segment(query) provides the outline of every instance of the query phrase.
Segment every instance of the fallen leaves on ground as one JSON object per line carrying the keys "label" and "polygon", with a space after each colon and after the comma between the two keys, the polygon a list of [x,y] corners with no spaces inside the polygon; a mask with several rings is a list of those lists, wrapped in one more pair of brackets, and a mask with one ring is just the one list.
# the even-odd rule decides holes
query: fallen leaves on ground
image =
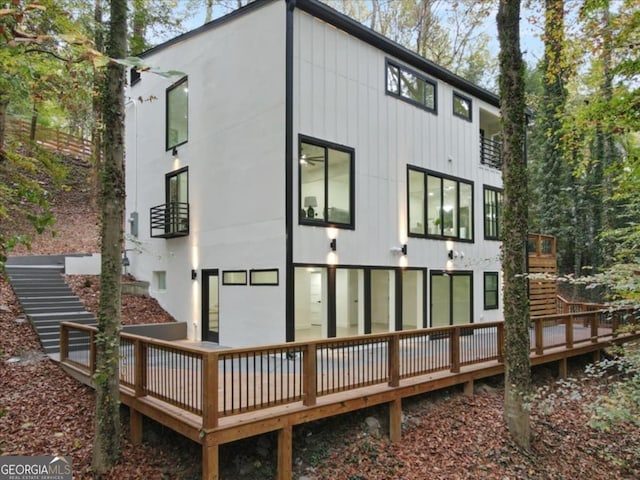
{"label": "fallen leaves on ground", "polygon": [[[532,420],[534,439],[531,453],[525,453],[515,447],[502,423],[503,393],[498,379],[480,384],[474,397],[465,397],[457,390],[447,390],[404,400],[403,439],[398,443],[391,443],[386,436],[371,435],[364,426],[366,416],[375,415],[384,426],[387,410],[383,406],[298,426],[294,431],[295,478],[314,480],[451,480],[474,479],[503,480],[628,480],[640,478],[640,428],[624,424],[606,433],[593,430],[588,426],[590,411],[585,408],[602,390],[600,385],[584,382],[579,397],[560,396],[551,407],[534,408]],[[75,480],[91,480],[94,392],[67,376],[58,365],[42,355],[37,337],[21,312],[12,291],[4,280],[0,278],[0,455],[72,455]],[[190,480],[200,478],[201,453],[200,446],[151,421],[145,421],[145,443],[140,446],[130,445],[127,433],[127,409],[123,408],[122,459],[108,477],[113,479]],[[34,240],[32,254],[53,254],[97,251],[96,214],[81,174],[87,169],[80,169],[74,190],[56,195],[59,236],[42,235]],[[273,434],[221,446],[221,480],[264,480],[276,478],[276,442]],[[157,303],[148,297],[123,298],[124,322],[143,323],[168,320]],[[97,278],[74,277],[70,282],[91,311],[95,311],[98,301],[99,283]],[[550,367],[535,370],[538,383],[552,383]]]}

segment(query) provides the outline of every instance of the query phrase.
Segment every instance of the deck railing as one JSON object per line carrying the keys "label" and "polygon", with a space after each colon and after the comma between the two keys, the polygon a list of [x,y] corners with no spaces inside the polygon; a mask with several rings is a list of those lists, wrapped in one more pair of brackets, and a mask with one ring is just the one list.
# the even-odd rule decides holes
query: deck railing
{"label": "deck railing", "polygon": [[[150,397],[202,417],[203,428],[215,428],[220,418],[297,402],[307,406],[314,406],[321,397],[374,385],[400,386],[403,380],[437,372],[459,373],[466,367],[489,362],[502,362],[504,347],[504,322],[491,322],[353,337],[340,338],[253,348],[210,350],[128,334],[121,332],[120,385],[136,397]],[[532,318],[530,333],[532,355],[542,355],[556,348],[576,348],[581,345],[608,341],[615,338],[618,327],[637,323],[638,312],[631,309],[589,311]],[[91,377],[95,369],[95,328],[66,322],[61,324],[61,362]],[[70,338],[82,337],[86,339],[85,349],[80,348],[76,338],[73,349],[69,347]]]}

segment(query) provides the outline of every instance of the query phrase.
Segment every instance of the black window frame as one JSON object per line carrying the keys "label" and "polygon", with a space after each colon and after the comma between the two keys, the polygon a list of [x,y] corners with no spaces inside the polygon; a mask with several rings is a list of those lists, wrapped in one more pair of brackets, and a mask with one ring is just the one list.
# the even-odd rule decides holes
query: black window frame
{"label": "black window frame", "polygon": [[141,74],[137,67],[132,67],[130,70],[130,81],[129,86],[133,86],[141,81]]}
{"label": "black window frame", "polygon": [[[483,279],[483,302],[484,310],[495,310],[499,309],[499,272],[484,272]],[[495,278],[495,290],[488,290],[487,278],[491,277]],[[487,294],[490,293],[495,296],[495,302],[491,303],[487,303]]]}
{"label": "black window frame", "polygon": [[[253,269],[249,270],[249,281],[250,285],[255,286],[279,286],[279,268],[271,268],[269,269]],[[259,273],[266,273],[268,272],[273,272],[276,274],[276,278],[275,282],[259,282],[254,279],[254,274]]]}
{"label": "black window frame", "polygon": [[[435,80],[430,78],[419,72],[418,72],[390,59],[386,59],[385,66],[385,90],[386,94],[411,104],[436,115],[438,111],[437,107],[438,101],[438,82]],[[393,91],[389,89],[389,71],[390,67],[398,69],[399,74],[401,70],[408,74],[416,77],[425,84],[423,87],[427,85],[433,87],[433,108],[424,102],[419,102],[411,97],[402,95],[402,89],[401,82],[398,80],[397,90]]]}
{"label": "black window frame", "polygon": [[323,217],[317,219],[310,219],[302,214],[304,208],[304,199],[302,193],[302,170],[298,162],[298,199],[299,225],[321,226],[354,230],[355,226],[356,211],[355,204],[355,167],[356,157],[354,148],[305,135],[299,133],[298,140],[298,152],[302,152],[302,143],[325,149],[324,176],[324,192],[325,206],[329,205],[328,161],[325,160],[328,158],[327,150],[330,149],[349,154],[351,159],[349,168],[350,182],[349,186],[350,220],[348,223],[329,221],[328,216],[328,208],[321,212]]}
{"label": "black window frame", "polygon": [[[474,182],[472,181],[411,165],[407,165],[406,182],[407,187],[406,189],[407,201],[406,216],[407,234],[409,237],[433,239],[446,241],[451,240],[468,243],[475,243],[475,213]],[[443,230],[444,228],[444,222],[440,222],[441,234],[433,234],[428,232],[428,209],[429,205],[428,194],[428,176],[439,178],[441,181],[448,180],[457,182],[457,216],[458,220],[456,228],[457,230],[456,235],[445,235]],[[410,216],[410,181],[409,176],[411,171],[417,172],[423,175],[423,181],[424,201],[423,210],[424,216],[423,220],[424,228],[424,233],[419,233],[411,232]],[[471,208],[470,217],[471,221],[470,230],[470,238],[460,238],[460,231],[461,225],[460,218],[460,184],[464,184],[470,186],[471,190]],[[441,192],[440,205],[442,205],[444,192],[442,187]]]}
{"label": "black window frame", "polygon": [[[471,98],[454,91],[452,97],[452,109],[453,115],[463,119],[469,122],[472,122],[472,110],[473,104]],[[456,112],[456,99],[468,105],[468,115],[466,116]]]}
{"label": "black window frame", "polygon": [[170,133],[169,117],[170,113],[169,108],[170,104],[169,99],[170,94],[185,83],[188,85],[188,76],[185,76],[167,88],[165,92],[165,150],[168,151],[178,147],[187,143],[189,136],[189,107],[188,94],[187,97],[186,113],[187,121],[187,127],[186,138],[184,141],[173,143],[170,142]]}
{"label": "black window frame", "polygon": [[[500,227],[501,223],[503,196],[503,189],[487,185],[483,185],[483,227],[485,240],[490,240],[501,241],[501,229]],[[487,193],[490,192],[493,196],[493,201],[495,205],[496,211],[495,219],[491,220],[488,217]],[[496,234],[492,236],[489,232],[488,223],[491,221],[495,223],[494,227]]]}
{"label": "black window frame", "polygon": [[[221,275],[222,279],[222,285],[229,286],[243,286],[248,284],[248,275],[246,270],[224,270]],[[232,281],[226,278],[228,274],[244,274],[244,281]]]}

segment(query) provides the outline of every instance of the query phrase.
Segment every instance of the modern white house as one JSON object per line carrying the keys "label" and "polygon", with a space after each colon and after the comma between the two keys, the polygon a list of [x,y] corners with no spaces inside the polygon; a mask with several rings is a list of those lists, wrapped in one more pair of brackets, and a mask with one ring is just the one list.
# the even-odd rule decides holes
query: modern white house
{"label": "modern white house", "polygon": [[189,339],[214,341],[226,346],[245,346],[498,320],[502,320],[499,218],[502,195],[498,97],[427,60],[315,0],[257,0],[243,8],[143,53],[143,61],[160,69],[185,72],[179,79],[132,71],[126,114],[127,255],[131,274],[150,283],[150,293],[178,320],[187,322]]}

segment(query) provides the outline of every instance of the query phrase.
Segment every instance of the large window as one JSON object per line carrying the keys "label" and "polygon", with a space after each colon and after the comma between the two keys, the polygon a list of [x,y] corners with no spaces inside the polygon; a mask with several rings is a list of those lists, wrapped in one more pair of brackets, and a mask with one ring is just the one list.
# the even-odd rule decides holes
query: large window
{"label": "large window", "polygon": [[436,99],[437,85],[435,81],[430,80],[423,76],[406,68],[388,61],[386,71],[386,89],[387,93],[432,112],[436,113]]}
{"label": "large window", "polygon": [[501,235],[500,228],[500,223],[502,212],[502,203],[503,195],[501,190],[486,186],[484,188],[484,233],[485,239],[494,240],[499,240]]}
{"label": "large window", "polygon": [[187,142],[188,138],[188,79],[185,77],[167,89],[166,94],[166,150],[170,150],[175,147]]}
{"label": "large window", "polygon": [[408,167],[408,200],[409,236],[423,236],[433,238],[448,238],[469,241],[473,241],[473,184],[468,182],[450,177],[446,177],[413,167]]}
{"label": "large window", "polygon": [[347,147],[337,145],[302,136],[300,136],[299,149],[299,187],[300,223],[318,225],[331,225],[354,228],[354,150]]}
{"label": "large window", "polygon": [[498,276],[498,272],[484,272],[484,310],[499,309],[498,291],[499,287]]}

